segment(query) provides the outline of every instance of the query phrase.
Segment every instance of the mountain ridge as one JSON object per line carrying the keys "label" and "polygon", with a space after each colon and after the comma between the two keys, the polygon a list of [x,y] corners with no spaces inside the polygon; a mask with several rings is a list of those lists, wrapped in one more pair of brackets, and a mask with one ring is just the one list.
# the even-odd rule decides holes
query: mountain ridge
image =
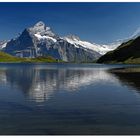
{"label": "mountain ridge", "polygon": [[78,49],[74,44],[72,44],[63,38],[59,36],[51,30],[51,28],[46,26],[42,21],[37,22],[34,26],[24,29],[22,33],[17,37],[8,41],[5,47],[0,47],[2,48],[1,50],[7,53],[17,57],[22,57],[33,58],[43,56],[51,56],[56,59],[68,62],[91,62],[100,57],[101,55],[93,49],[86,49],[82,46],[81,45]]}
{"label": "mountain ridge", "polygon": [[123,43],[118,47],[114,50],[109,52],[102,56],[97,60],[97,63],[131,63],[129,64],[133,63],[136,64],[140,63],[140,46],[139,48],[140,40],[140,36],[136,38]]}
{"label": "mountain ridge", "polygon": [[0,44],[0,50],[17,57],[27,57],[31,58],[35,57],[44,56],[48,55],[60,60],[68,62],[90,62],[94,61],[107,52],[117,47],[119,45],[114,45],[113,48],[111,46],[105,45],[100,45],[98,44],[80,40],[80,38],[74,35],[69,36],[61,37],[57,34],[49,27],[44,23],[44,22],[40,21],[34,25],[30,27],[24,29],[22,33],[17,36],[17,37],[7,41],[5,44]]}
{"label": "mountain ridge", "polygon": [[[92,62],[98,59],[107,53],[114,50],[119,46],[125,42],[129,41],[131,37],[125,38],[127,39],[118,40],[112,43],[106,44],[101,44],[91,43],[87,41],[82,40],[77,36],[72,34],[67,36],[62,37],[57,34],[48,26],[42,21],[39,21],[34,25],[30,27],[24,29],[22,33],[17,36],[17,37],[7,41],[0,41],[0,50],[14,56],[19,57],[33,58],[45,56],[52,56],[53,58],[67,62]],[[136,33],[139,35],[138,31],[133,35],[133,39],[137,37]]]}

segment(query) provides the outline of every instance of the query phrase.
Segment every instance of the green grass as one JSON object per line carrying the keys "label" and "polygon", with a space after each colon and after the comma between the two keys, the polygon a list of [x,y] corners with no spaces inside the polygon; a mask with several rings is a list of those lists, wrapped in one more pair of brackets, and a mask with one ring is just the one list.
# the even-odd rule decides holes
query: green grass
{"label": "green grass", "polygon": [[[43,57],[31,58],[23,58],[15,57],[3,52],[0,52],[0,62],[6,62],[4,63],[9,62],[10,63],[11,61],[11,63],[15,62],[20,63],[27,63],[25,62],[30,63],[36,63],[47,62],[48,63],[57,62],[59,61],[50,56]],[[61,62],[60,60],[59,62]]]}

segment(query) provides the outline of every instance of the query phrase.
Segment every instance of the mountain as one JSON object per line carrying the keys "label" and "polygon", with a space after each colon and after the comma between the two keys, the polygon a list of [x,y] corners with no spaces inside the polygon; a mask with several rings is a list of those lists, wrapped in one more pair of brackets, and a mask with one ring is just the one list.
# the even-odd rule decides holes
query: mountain
{"label": "mountain", "polygon": [[[2,50],[3,51],[14,56],[21,57],[33,58],[43,56],[51,56],[56,59],[68,62],[92,62],[96,59],[98,59],[101,55],[98,50],[97,52],[97,46],[93,44],[93,45],[90,43],[82,41],[78,38],[73,36],[74,37],[70,39],[70,37],[61,37],[54,33],[51,28],[47,26],[41,21],[37,23],[32,27],[26,28],[19,36],[15,38],[10,40],[11,41],[6,42],[5,46],[2,47],[3,43],[1,46]],[[72,42],[72,40],[76,41],[76,43],[74,42]],[[102,49],[104,49],[103,46]],[[77,43],[78,40],[78,45]]]}
{"label": "mountain", "polygon": [[68,42],[72,44],[77,48],[84,48],[85,50],[89,50],[87,49],[92,50],[97,52],[101,55],[102,55],[108,52],[109,51],[113,50],[118,46],[120,45],[120,42],[111,43],[106,45],[101,45],[94,43],[92,43],[85,41],[80,40],[80,38],[74,35],[70,35],[63,38]]}
{"label": "mountain", "polygon": [[[37,23],[32,27],[27,28],[17,37],[7,41],[0,41],[0,50],[5,52],[14,56],[21,57],[31,58],[51,56],[55,59],[57,60],[61,60],[67,62],[92,62],[95,60],[99,59],[98,62],[111,61],[116,61],[121,62],[118,57],[116,60],[113,60],[116,58],[109,58],[109,60],[107,60],[106,56],[109,57],[108,55],[111,55],[114,51],[115,50],[115,55],[116,53],[116,49],[118,53],[118,46],[122,46],[130,40],[134,40],[140,36],[140,28],[139,28],[129,37],[124,39],[118,40],[112,43],[107,44],[103,44],[89,43],[91,42],[81,40],[80,38],[74,35],[64,36],[66,37],[61,37],[55,33],[53,31],[50,27],[46,26],[44,22],[40,21]],[[104,57],[106,60],[103,60]]]}
{"label": "mountain", "polygon": [[123,43],[118,47],[114,50],[107,53],[101,57],[99,58],[97,62],[100,63],[140,63],[140,36],[138,37],[137,37],[134,39],[132,39],[128,41]]}

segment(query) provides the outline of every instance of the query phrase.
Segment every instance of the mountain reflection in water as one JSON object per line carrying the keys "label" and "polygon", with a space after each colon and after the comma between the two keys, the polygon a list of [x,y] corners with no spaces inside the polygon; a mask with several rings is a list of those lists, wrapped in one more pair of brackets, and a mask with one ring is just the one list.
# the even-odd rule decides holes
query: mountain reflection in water
{"label": "mountain reflection in water", "polygon": [[[140,134],[140,88],[139,79],[140,73],[138,69],[131,67],[131,69],[125,67],[127,65],[116,65],[76,64],[5,64],[0,64],[0,124],[0,134],[66,134]],[[117,69],[122,68],[124,69]]]}
{"label": "mountain reflection in water", "polygon": [[58,91],[63,90],[69,91],[73,92],[77,90],[81,87],[87,86],[89,85],[100,84],[100,82],[104,83],[109,82],[114,83],[116,84],[118,80],[110,73],[108,73],[105,69],[101,68],[85,68],[87,69],[81,68],[74,68],[76,67],[71,68],[45,67],[40,67],[37,66],[33,67],[15,67],[1,68],[0,71],[0,83],[3,84],[9,84],[12,88],[16,87],[17,88],[31,100],[33,100],[37,102],[44,102],[44,101],[49,99],[55,93]]}

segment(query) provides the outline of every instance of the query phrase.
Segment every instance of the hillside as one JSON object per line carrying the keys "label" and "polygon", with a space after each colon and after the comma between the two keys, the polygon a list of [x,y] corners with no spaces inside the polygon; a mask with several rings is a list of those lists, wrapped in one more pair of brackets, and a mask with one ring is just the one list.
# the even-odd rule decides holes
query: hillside
{"label": "hillside", "polygon": [[12,62],[10,63],[15,62],[49,62],[47,63],[52,62],[57,62],[57,60],[49,56],[48,57],[44,57],[30,58],[21,58],[12,56],[4,52],[0,52],[0,62]]}
{"label": "hillside", "polygon": [[97,60],[97,63],[121,63],[140,64],[140,37],[135,38],[137,39],[133,39],[121,44],[119,47],[114,50],[109,52],[102,56]]}

